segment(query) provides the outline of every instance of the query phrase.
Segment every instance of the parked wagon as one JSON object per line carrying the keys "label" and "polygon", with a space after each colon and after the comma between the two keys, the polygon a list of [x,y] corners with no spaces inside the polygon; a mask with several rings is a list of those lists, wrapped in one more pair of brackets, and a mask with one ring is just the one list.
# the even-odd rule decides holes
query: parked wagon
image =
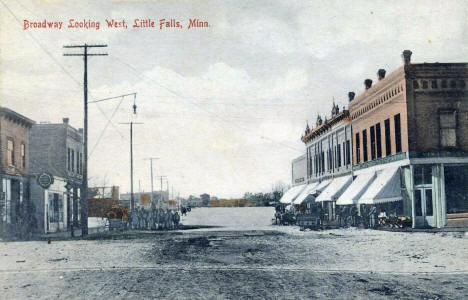
{"label": "parked wagon", "polygon": [[116,230],[123,230],[125,227],[125,222],[122,221],[122,219],[114,219],[110,218],[109,220],[108,218],[108,225],[109,231]]}
{"label": "parked wagon", "polygon": [[300,228],[301,231],[304,231],[306,229],[317,230],[321,228],[321,221],[319,217],[311,214],[301,214],[297,216],[297,224]]}

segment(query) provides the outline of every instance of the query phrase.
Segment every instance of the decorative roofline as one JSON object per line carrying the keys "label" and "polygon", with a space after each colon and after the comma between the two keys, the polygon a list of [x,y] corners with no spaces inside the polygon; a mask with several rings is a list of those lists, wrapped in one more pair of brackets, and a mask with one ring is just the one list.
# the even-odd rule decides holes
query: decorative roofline
{"label": "decorative roofline", "polygon": [[307,143],[312,140],[325,133],[331,129],[336,125],[342,122],[349,122],[350,120],[349,114],[349,110],[344,110],[339,113],[335,115],[329,120],[325,120],[325,122],[311,130],[301,137],[301,140],[305,143]]}

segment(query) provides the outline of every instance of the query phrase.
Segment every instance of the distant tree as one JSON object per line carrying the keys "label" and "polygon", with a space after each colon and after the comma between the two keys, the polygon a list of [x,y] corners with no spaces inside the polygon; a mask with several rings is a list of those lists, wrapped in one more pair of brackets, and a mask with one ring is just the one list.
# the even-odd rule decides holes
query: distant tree
{"label": "distant tree", "polygon": [[276,202],[278,202],[281,198],[284,193],[288,188],[288,185],[281,181],[277,181],[272,187],[272,194],[271,201]]}
{"label": "distant tree", "polygon": [[201,194],[200,197],[201,200],[203,205],[206,206],[208,206],[210,202],[210,195],[205,193],[203,194]]}

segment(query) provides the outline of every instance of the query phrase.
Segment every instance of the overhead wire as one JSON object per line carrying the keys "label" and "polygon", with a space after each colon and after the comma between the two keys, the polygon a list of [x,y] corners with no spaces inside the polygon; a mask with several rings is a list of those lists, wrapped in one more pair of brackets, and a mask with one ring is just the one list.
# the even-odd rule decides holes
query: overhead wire
{"label": "overhead wire", "polygon": [[[82,87],[82,84],[66,69],[63,66],[42,44],[37,40],[37,38],[28,31],[25,32],[33,39],[33,40],[49,57],[67,76],[71,78],[73,82],[74,82],[80,87]],[[0,2],[9,12],[15,19],[20,25],[22,23],[19,19],[13,12],[5,3],[3,0],[0,0]],[[113,122],[110,123],[123,139],[125,139],[123,134],[117,128]],[[99,105],[95,105],[98,109],[109,122],[109,119],[105,113]],[[87,93],[91,94],[91,91]]]}

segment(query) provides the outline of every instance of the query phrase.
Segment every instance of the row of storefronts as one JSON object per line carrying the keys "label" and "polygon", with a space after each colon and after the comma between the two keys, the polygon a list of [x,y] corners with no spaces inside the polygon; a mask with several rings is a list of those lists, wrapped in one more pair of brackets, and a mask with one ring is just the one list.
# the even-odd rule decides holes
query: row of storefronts
{"label": "row of storefronts", "polygon": [[[320,205],[325,219],[332,222],[354,207],[357,214],[370,213],[376,220],[378,216],[415,228],[424,227],[468,226],[468,63],[429,63],[417,64],[411,63],[411,51],[406,50],[402,53],[404,65],[387,76],[385,70],[379,69],[377,83],[373,85],[371,79],[364,80],[365,90],[355,98],[355,92],[350,92],[348,109],[341,110],[333,103],[331,119],[322,122],[320,115],[314,128],[307,127],[302,139],[306,147],[305,160],[293,160],[293,187],[287,191],[280,201],[294,210],[307,211],[313,205]],[[307,179],[297,183],[294,171],[300,169],[297,164],[303,161]]]}
{"label": "row of storefronts", "polygon": [[70,126],[67,118],[63,118],[63,123],[53,124],[39,124],[16,112],[4,107],[0,107],[0,236],[14,236],[22,238],[26,238],[35,233],[46,233],[62,231],[70,231],[74,224],[77,228],[79,223],[81,173],[82,169],[83,137],[82,132]]}

